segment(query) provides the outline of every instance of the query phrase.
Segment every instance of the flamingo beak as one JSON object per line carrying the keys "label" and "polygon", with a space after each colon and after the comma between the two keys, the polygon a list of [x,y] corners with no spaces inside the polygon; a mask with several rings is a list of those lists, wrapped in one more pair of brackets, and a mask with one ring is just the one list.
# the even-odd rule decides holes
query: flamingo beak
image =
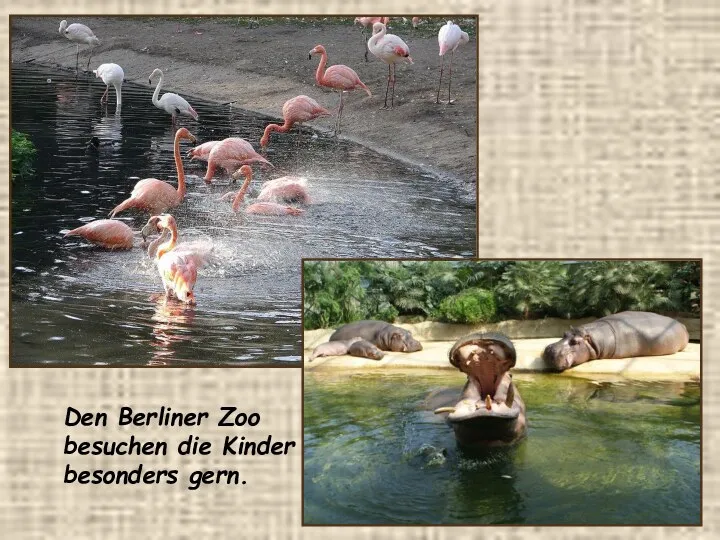
{"label": "flamingo beak", "polygon": [[312,55],[312,53],[311,51],[308,55],[308,59],[310,60]]}

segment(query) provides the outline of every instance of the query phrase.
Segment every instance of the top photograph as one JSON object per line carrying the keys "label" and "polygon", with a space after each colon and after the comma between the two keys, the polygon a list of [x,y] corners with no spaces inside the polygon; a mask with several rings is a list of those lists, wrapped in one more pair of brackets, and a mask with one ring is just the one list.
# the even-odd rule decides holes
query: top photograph
{"label": "top photograph", "polygon": [[301,258],[471,258],[477,256],[478,107],[477,16],[239,17],[90,17],[69,15],[60,17],[11,16],[11,294],[10,367],[53,366],[165,366],[200,367],[272,365],[300,367],[302,356],[301,311]]}

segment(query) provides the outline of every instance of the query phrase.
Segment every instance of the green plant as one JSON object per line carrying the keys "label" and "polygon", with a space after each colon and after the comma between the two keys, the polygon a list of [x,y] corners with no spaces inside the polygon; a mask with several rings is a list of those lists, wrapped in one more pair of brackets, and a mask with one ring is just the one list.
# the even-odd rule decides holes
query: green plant
{"label": "green plant", "polygon": [[677,311],[696,314],[700,314],[701,293],[700,295],[701,275],[701,267],[699,262],[693,261],[688,262],[675,262],[669,263],[671,267],[671,274],[669,279],[668,292],[669,299],[673,306]]}
{"label": "green plant", "polygon": [[361,277],[359,271],[346,263],[338,262],[307,262],[304,266],[304,329],[327,328],[363,318],[365,312],[360,308],[366,292],[361,285]]}
{"label": "green plant", "polygon": [[566,269],[564,264],[558,261],[518,261],[506,268],[495,291],[502,313],[510,316],[521,315],[524,320],[534,316],[543,316],[548,314],[555,302],[560,285],[564,279]]}
{"label": "green plant", "polygon": [[437,319],[444,322],[474,324],[484,322],[490,322],[495,317],[496,311],[495,299],[492,292],[482,289],[469,289],[455,295],[449,296],[442,301],[436,311],[435,316]]}
{"label": "green plant", "polygon": [[24,177],[33,173],[33,164],[37,151],[34,145],[28,135],[17,131],[13,129],[11,137],[12,173],[13,181],[16,176]]}

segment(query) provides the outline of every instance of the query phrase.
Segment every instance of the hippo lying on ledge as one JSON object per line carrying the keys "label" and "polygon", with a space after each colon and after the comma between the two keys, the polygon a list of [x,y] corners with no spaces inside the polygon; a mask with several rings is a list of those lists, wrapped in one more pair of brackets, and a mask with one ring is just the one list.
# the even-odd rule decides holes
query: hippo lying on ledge
{"label": "hippo lying on ledge", "polygon": [[340,327],[331,335],[328,342],[320,345],[313,352],[309,360],[312,361],[315,357],[349,354],[354,356],[363,357],[379,360],[385,355],[381,351],[402,352],[416,352],[422,350],[422,344],[413,338],[411,332],[382,321],[364,320],[347,324]]}
{"label": "hippo lying on ledge", "polygon": [[685,325],[671,318],[648,312],[627,311],[604,317],[566,332],[561,340],[546,347],[543,353],[543,360],[548,367],[559,372],[591,360],[600,359],[617,359],[641,356],[669,355],[683,350],[689,342],[689,335]]}
{"label": "hippo lying on ledge", "polygon": [[497,333],[475,333],[462,338],[456,342],[449,352],[449,360],[451,364],[467,374],[468,378],[460,397],[460,401],[453,407],[444,407],[437,409],[436,413],[448,412],[447,421],[453,427],[458,444],[469,446],[494,446],[511,444],[525,436],[527,429],[524,403],[512,380],[512,376],[509,371],[516,363],[516,351],[508,336]]}

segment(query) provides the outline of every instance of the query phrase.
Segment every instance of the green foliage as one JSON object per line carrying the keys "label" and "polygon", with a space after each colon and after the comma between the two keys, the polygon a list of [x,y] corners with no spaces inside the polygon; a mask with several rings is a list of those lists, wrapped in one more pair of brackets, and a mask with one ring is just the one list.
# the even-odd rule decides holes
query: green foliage
{"label": "green foliage", "polygon": [[416,320],[431,319],[462,323],[484,322],[504,318],[538,318],[552,316],[571,318],[605,315],[625,310],[635,310],[700,314],[700,262],[624,261],[586,261],[572,262],[550,261],[345,261],[341,262],[305,262],[305,329],[333,327],[360,319],[378,319],[393,322],[400,316]]}
{"label": "green foliage", "polygon": [[558,289],[565,278],[566,265],[558,261],[519,261],[506,268],[496,289],[497,298],[504,314],[512,316],[520,315],[524,319],[528,319],[531,314],[536,316],[547,314],[557,296]]}
{"label": "green foliage", "polygon": [[12,173],[13,181],[17,175],[21,177],[33,174],[33,164],[37,151],[34,145],[30,139],[26,134],[17,131],[13,129],[11,137]]}
{"label": "green foliage", "polygon": [[468,289],[458,294],[447,297],[440,304],[435,314],[435,318],[440,321],[446,322],[472,324],[490,322],[494,317],[496,313],[496,308],[495,299],[493,293],[489,291],[481,289]]}

